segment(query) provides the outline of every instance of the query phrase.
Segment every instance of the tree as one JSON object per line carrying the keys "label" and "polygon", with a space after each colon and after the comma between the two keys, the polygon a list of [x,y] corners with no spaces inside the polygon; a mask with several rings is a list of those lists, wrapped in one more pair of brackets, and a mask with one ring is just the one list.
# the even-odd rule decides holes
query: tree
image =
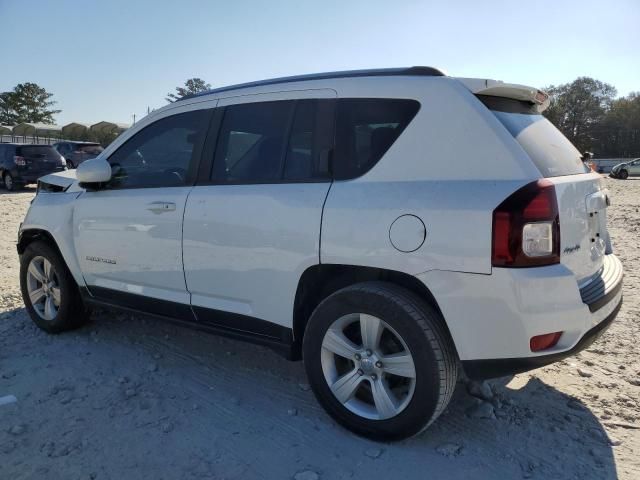
{"label": "tree", "polygon": [[618,157],[623,158],[636,157],[640,156],[640,91],[613,101],[610,108],[604,117],[598,129],[599,137],[598,153],[604,157]]}
{"label": "tree", "polygon": [[567,138],[581,151],[592,151],[599,143],[598,136],[601,123],[610,109],[616,94],[616,89],[609,84],[587,77],[580,77],[571,83],[558,86],[551,86],[544,89],[552,96],[551,105],[543,114],[558,127]]}
{"label": "tree", "polygon": [[177,93],[167,93],[168,97],[165,99],[170,103],[171,103],[184,97],[188,95],[191,95],[206,91],[210,89],[211,85],[207,83],[203,80],[197,77],[186,80],[184,87],[176,87],[175,89]]}
{"label": "tree", "polygon": [[12,91],[0,93],[0,124],[15,125],[22,123],[37,123],[54,124],[53,116],[61,112],[61,110],[54,110],[50,108],[57,103],[50,98],[54,95],[46,91],[45,89],[34,83],[26,82],[28,83],[18,84]]}

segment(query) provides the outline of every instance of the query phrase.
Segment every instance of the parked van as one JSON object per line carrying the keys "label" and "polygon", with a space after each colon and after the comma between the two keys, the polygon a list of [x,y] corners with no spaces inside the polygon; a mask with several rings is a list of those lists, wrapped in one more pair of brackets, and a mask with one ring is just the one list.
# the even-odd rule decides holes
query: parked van
{"label": "parked van", "polygon": [[310,384],[319,402],[335,420],[357,433],[379,439],[399,439],[421,432],[444,411],[461,374],[479,380],[521,372],[554,362],[583,350],[611,324],[622,305],[622,265],[613,252],[606,221],[609,196],[599,175],[586,170],[575,147],[541,114],[550,99],[536,88],[487,80],[448,77],[432,67],[318,74],[269,80],[217,89],[178,101],[158,110],[121,135],[96,158],[83,162],[76,170],[41,178],[41,187],[21,227],[18,242],[22,294],[30,316],[39,327],[54,334],[83,324],[90,305],[119,306],[175,320],[209,331],[270,346],[293,359],[303,359]]}

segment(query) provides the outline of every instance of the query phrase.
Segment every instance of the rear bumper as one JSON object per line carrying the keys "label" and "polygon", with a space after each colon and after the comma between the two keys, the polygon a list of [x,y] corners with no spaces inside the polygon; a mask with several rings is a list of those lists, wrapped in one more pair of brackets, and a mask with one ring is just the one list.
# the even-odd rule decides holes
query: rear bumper
{"label": "rear bumper", "polygon": [[611,302],[622,288],[623,268],[621,262],[613,255],[605,255],[602,269],[586,284],[580,288],[580,295],[583,303],[587,305],[589,309],[593,314]]}
{"label": "rear bumper", "polygon": [[622,297],[613,310],[604,320],[588,331],[586,333],[575,346],[568,350],[548,355],[544,355],[532,357],[497,359],[473,360],[462,361],[462,365],[467,376],[471,379],[480,380],[500,377],[524,372],[545,366],[559,361],[574,355],[587,348],[601,336],[613,322],[617,315],[622,305]]}
{"label": "rear bumper", "polygon": [[[526,371],[567,357],[588,346],[587,341],[593,341],[616,317],[622,301],[622,265],[615,255],[607,255],[602,270],[580,289],[573,273],[563,264],[523,269],[493,268],[490,275],[455,272],[432,271],[416,276],[429,288],[442,312],[467,375],[474,378],[488,378]],[[537,353],[530,350],[531,337],[554,332],[563,332],[557,344],[546,350]]]}
{"label": "rear bumper", "polygon": [[51,170],[33,172],[21,170],[16,168],[11,170],[11,175],[13,176],[14,182],[27,184],[30,183],[36,183],[39,178],[46,175],[53,173],[57,173],[66,170],[66,167],[60,166],[49,169]]}

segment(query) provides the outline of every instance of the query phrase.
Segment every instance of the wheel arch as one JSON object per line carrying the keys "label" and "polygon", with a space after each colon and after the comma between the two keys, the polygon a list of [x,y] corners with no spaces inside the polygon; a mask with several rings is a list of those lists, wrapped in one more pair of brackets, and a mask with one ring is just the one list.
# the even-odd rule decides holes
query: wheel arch
{"label": "wheel arch", "polygon": [[51,233],[43,229],[33,228],[21,230],[18,241],[17,248],[19,255],[23,254],[28,245],[39,240],[46,242],[56,249],[58,254],[62,255],[56,241]]}
{"label": "wheel arch", "polygon": [[36,241],[41,241],[45,242],[53,248],[61,257],[76,283],[79,287],[84,286],[84,279],[79,272],[79,268],[70,251],[65,252],[61,249],[59,244],[54,235],[49,231],[45,229],[37,227],[27,228],[20,231],[17,246],[17,251],[19,255],[23,254],[28,245]]}
{"label": "wheel arch", "polygon": [[292,353],[293,359],[300,359],[302,339],[310,316],[321,301],[340,289],[359,283],[369,281],[384,281],[405,288],[424,300],[437,310],[443,320],[443,328],[455,350],[455,344],[438,303],[428,287],[416,277],[409,274],[397,271],[379,268],[339,264],[318,264],[305,269],[299,280],[294,302],[293,321],[293,344]]}

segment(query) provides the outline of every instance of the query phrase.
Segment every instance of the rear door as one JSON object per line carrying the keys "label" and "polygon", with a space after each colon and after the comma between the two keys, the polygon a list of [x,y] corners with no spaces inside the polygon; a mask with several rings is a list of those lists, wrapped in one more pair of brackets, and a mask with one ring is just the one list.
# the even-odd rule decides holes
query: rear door
{"label": "rear door", "polygon": [[[235,330],[257,332],[267,337],[281,338],[291,326],[294,298],[299,279],[306,268],[319,262],[319,244],[322,207],[331,184],[326,163],[328,149],[332,146],[333,110],[334,91],[315,90],[301,92],[257,95],[219,100],[214,128],[204,152],[201,176],[186,205],[184,225],[184,254],[185,276],[194,311],[200,321]],[[218,315],[221,310],[235,315]]]}
{"label": "rear door", "polygon": [[607,190],[603,187],[601,175],[590,171],[582,164],[580,152],[548,120],[538,113],[531,113],[524,109],[518,109],[517,101],[509,102],[504,99],[490,105],[494,114],[513,136],[538,168],[542,176],[554,183],[559,207],[561,244],[560,248],[561,262],[573,272],[579,284],[585,282],[603,267],[604,254],[612,252],[607,228],[606,211],[609,203]]}

